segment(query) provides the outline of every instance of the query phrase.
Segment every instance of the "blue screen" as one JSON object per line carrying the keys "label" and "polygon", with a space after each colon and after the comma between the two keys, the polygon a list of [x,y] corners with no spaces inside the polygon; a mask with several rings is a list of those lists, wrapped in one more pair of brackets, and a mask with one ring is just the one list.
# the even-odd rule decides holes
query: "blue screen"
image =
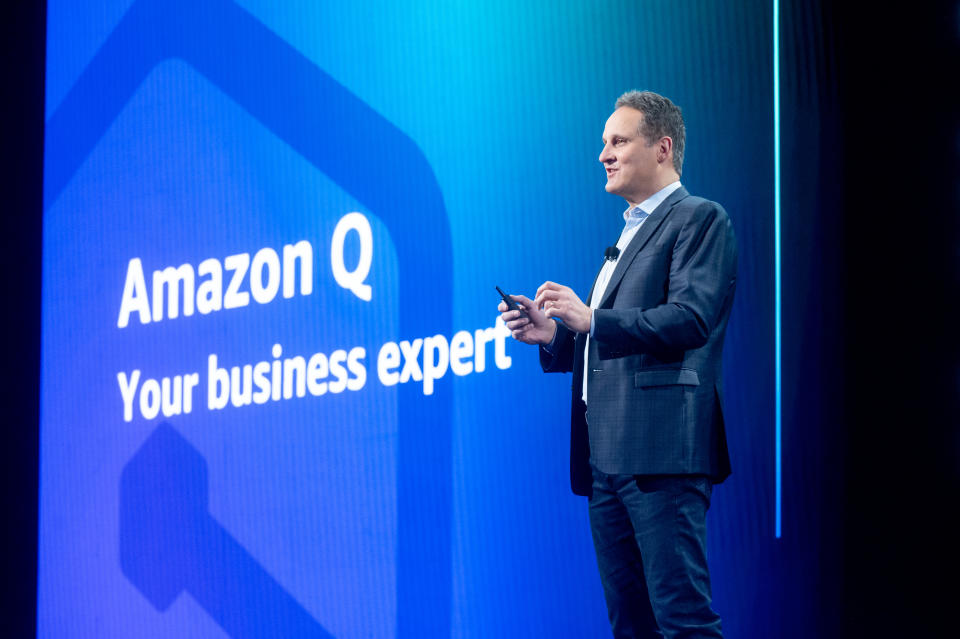
{"label": "blue screen", "polygon": [[775,435],[774,144],[772,17],[768,3],[507,3],[116,0],[93,3],[49,0],[44,217],[38,637],[594,637],[610,633],[583,499],[569,493],[569,377],[541,374],[536,350],[513,341],[498,319],[496,286],[530,296],[545,279],[565,283],[585,298],[607,247],[622,228],[623,201],[606,193],[599,156],[603,126],[618,95],[632,87],[662,92],[683,108],[688,138],[682,183],[693,193],[720,202],[732,217],[740,248],[739,283],[724,354],[725,413],[734,475],[713,493],[708,544],[714,600],[728,636],[769,636],[780,598]]}

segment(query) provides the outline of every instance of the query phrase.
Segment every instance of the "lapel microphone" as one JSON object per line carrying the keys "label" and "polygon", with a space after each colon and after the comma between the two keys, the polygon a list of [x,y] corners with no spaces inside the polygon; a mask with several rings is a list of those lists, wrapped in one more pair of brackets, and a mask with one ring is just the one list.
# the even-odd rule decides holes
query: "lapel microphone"
{"label": "lapel microphone", "polygon": [[615,246],[610,246],[605,249],[604,253],[604,257],[606,261],[613,261],[615,262],[618,258],[621,252],[619,248]]}

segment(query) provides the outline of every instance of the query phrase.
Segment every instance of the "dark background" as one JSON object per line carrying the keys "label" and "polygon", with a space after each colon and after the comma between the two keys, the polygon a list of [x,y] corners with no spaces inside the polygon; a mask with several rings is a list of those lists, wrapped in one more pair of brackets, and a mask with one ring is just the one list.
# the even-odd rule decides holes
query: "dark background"
{"label": "dark background", "polygon": [[956,619],[957,529],[945,519],[957,515],[960,375],[956,316],[960,246],[957,215],[960,210],[960,131],[955,85],[960,37],[960,4],[952,3],[920,3],[894,11],[843,9],[835,18],[837,34],[841,172],[842,191],[843,261],[841,301],[845,309],[841,329],[844,348],[836,363],[842,370],[836,381],[843,386],[844,420],[835,426],[845,430],[843,506],[845,624],[846,636],[951,636],[947,619]]}
{"label": "dark background", "polygon": [[[960,63],[960,5],[954,2],[916,4],[914,13],[858,7],[835,8],[807,2],[783,2],[782,11],[783,195],[784,291],[784,439],[794,454],[783,473],[811,488],[802,495],[785,495],[785,499],[816,501],[801,510],[818,515],[793,524],[795,552],[811,555],[804,575],[783,575],[810,585],[820,599],[822,637],[943,636],[955,604],[957,564],[956,530],[946,523],[958,503],[960,362],[955,313],[960,267],[960,113],[952,93]],[[42,167],[45,9],[42,2],[5,4],[2,10],[3,118],[2,300],[6,345],[2,384],[5,415],[0,460],[5,541],[0,552],[3,608],[0,635],[32,638],[35,626]],[[782,605],[783,636],[788,636],[793,612],[789,600]]]}

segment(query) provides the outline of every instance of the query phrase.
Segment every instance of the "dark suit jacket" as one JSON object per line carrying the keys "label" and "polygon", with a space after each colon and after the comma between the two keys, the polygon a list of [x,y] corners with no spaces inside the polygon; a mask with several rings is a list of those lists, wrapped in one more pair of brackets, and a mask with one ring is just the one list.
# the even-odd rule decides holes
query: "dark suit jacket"
{"label": "dark suit jacket", "polygon": [[[589,496],[592,482],[589,461],[608,474],[659,475],[706,475],[719,483],[731,473],[721,403],[721,353],[736,284],[737,250],[731,222],[721,205],[692,195],[680,186],[647,218],[619,259],[594,317],[595,326],[587,366],[583,358],[586,334],[576,334],[560,324],[552,351],[541,347],[541,365],[546,372],[574,371],[571,443],[571,482],[574,493]],[[588,376],[588,408],[581,401],[584,369]]]}

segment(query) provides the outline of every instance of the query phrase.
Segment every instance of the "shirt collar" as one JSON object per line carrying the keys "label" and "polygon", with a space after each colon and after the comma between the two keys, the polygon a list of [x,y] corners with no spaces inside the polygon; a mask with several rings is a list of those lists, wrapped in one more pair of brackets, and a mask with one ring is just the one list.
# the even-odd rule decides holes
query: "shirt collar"
{"label": "shirt collar", "polygon": [[681,186],[681,181],[675,181],[660,190],[645,200],[635,207],[628,207],[623,214],[624,220],[628,219],[633,211],[638,208],[648,215],[652,213],[668,196]]}

